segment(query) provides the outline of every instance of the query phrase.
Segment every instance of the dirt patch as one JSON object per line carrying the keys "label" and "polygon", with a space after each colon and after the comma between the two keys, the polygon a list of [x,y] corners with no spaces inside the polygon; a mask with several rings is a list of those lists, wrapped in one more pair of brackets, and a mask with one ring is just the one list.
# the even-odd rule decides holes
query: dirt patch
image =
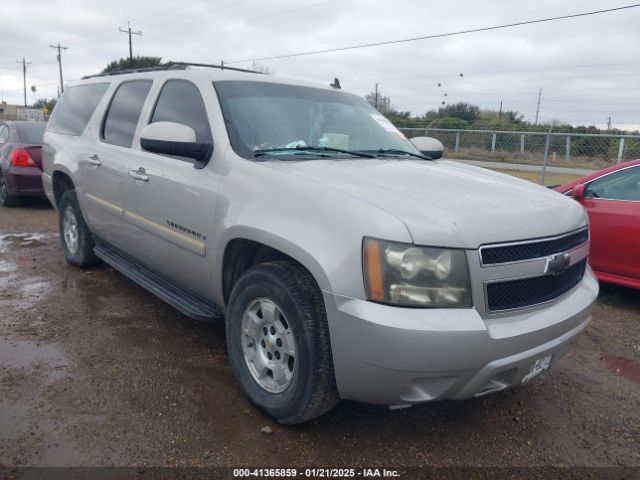
{"label": "dirt patch", "polygon": [[[291,428],[278,426],[254,409],[242,393],[233,376],[226,353],[224,325],[194,322],[106,266],[82,271],[65,264],[56,233],[56,211],[45,206],[14,209],[0,209],[0,234],[4,251],[0,253],[0,465],[137,466],[252,466],[261,467],[306,466],[543,466],[547,465],[640,466],[640,384],[624,377],[640,359],[640,299],[636,291],[614,287],[604,287],[591,325],[554,369],[528,387],[463,402],[442,402],[396,411],[343,401],[333,411],[307,424]],[[610,370],[607,358],[628,359],[631,363],[612,363],[619,372]],[[260,432],[266,425],[272,429],[270,436]]]}
{"label": "dirt patch", "polygon": [[640,365],[627,358],[606,356],[604,359],[608,369],[612,372],[621,377],[636,383],[640,383]]}

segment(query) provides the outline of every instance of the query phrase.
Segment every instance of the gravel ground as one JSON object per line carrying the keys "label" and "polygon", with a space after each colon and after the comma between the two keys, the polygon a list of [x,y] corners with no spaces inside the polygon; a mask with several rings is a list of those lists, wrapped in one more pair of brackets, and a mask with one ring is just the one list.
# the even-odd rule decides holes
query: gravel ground
{"label": "gravel ground", "polygon": [[[324,417],[295,428],[278,427],[251,407],[234,381],[225,350],[223,325],[193,322],[107,266],[83,271],[66,265],[59,244],[55,211],[44,202],[31,202],[22,208],[0,208],[0,466],[204,466],[408,466],[536,466],[559,465],[586,466],[640,466],[640,295],[634,290],[604,286],[590,327],[552,372],[526,389],[504,392],[469,401],[436,403],[395,411],[345,401]],[[260,432],[266,425],[272,428],[271,435]]]}

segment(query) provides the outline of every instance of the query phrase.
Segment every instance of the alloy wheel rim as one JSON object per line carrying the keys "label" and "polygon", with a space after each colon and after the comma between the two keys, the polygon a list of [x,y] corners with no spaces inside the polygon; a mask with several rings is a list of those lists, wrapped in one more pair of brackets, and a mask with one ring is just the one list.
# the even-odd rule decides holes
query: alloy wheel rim
{"label": "alloy wheel rim", "polygon": [[296,364],[296,347],[295,338],[289,322],[279,307],[272,300],[265,298],[256,298],[249,303],[243,314],[241,324],[241,341],[244,360],[253,378],[261,388],[271,393],[281,393],[289,387],[294,376]]}
{"label": "alloy wheel rim", "polygon": [[78,228],[76,216],[73,208],[70,206],[65,209],[63,219],[63,233],[66,245],[68,249],[71,254],[75,254],[78,249]]}

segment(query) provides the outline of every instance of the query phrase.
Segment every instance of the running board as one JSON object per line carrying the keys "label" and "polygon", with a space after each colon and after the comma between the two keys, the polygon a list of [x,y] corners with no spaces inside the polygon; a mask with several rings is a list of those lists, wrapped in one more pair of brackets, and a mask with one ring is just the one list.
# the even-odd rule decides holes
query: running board
{"label": "running board", "polygon": [[191,292],[180,286],[176,285],[161,275],[140,264],[123,252],[95,238],[94,254],[101,259],[136,283],[143,287],[186,315],[196,320],[209,322],[224,319],[223,310],[216,305]]}

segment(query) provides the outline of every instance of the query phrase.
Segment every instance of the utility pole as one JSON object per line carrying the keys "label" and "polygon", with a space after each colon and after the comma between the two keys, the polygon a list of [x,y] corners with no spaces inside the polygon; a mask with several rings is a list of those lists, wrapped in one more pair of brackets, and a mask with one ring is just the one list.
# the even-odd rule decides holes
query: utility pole
{"label": "utility pole", "polygon": [[65,92],[64,91],[63,80],[62,68],[61,57],[61,50],[66,50],[69,48],[61,46],[59,41],[57,45],[49,45],[50,48],[53,48],[58,50],[57,58],[59,65],[60,88],[61,93]]}
{"label": "utility pole", "polygon": [[26,109],[27,105],[27,100],[26,73],[26,67],[32,63],[30,62],[26,62],[25,58],[24,57],[21,61],[17,59],[17,63],[22,63],[23,71],[23,77],[24,97],[24,106]]}
{"label": "utility pole", "polygon": [[538,123],[538,121],[540,106],[541,100],[542,88],[540,88],[539,91],[537,105],[536,113],[535,118],[535,125],[539,124]]}
{"label": "utility pole", "polygon": [[502,114],[503,102],[501,99],[500,103],[499,114],[499,119],[497,120],[501,121]]}
{"label": "utility pole", "polygon": [[608,117],[607,128],[607,130],[611,130],[611,117]]}
{"label": "utility pole", "polygon": [[376,83],[375,88],[374,106],[377,110],[378,106],[378,95],[379,97],[378,90],[378,83]]}
{"label": "utility pole", "polygon": [[133,32],[131,28],[130,22],[128,20],[127,25],[128,25],[127,29],[123,29],[119,27],[119,31],[123,33],[128,33],[129,43],[129,53],[130,65],[133,69],[133,64],[132,43],[132,35],[137,35],[141,36],[142,35],[142,31],[138,30],[137,32]]}

